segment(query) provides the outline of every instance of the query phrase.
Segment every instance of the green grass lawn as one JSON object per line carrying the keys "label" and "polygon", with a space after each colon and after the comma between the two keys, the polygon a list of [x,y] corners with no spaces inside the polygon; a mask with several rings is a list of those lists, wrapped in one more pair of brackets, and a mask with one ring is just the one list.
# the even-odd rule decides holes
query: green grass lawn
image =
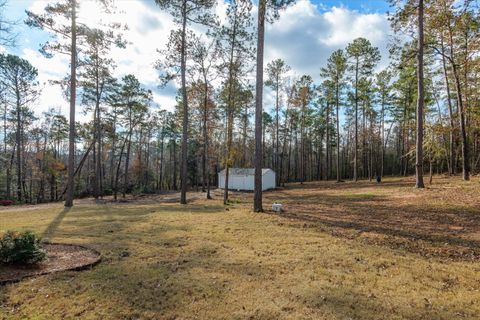
{"label": "green grass lawn", "polygon": [[[55,242],[87,244],[103,254],[103,261],[93,269],[80,272],[62,272],[30,279],[0,287],[0,318],[11,319],[318,319],[480,319],[480,267],[479,262],[424,255],[403,248],[363,241],[361,237],[345,236],[324,228],[321,221],[316,225],[291,217],[251,213],[248,202],[238,201],[226,210],[219,197],[213,201],[197,200],[186,206],[170,203],[143,202],[122,204],[81,204],[68,211],[59,204],[0,211],[0,231],[30,229]],[[378,201],[376,195],[387,197],[396,195],[388,184],[377,191],[349,185],[344,190],[345,201],[332,196],[319,201],[319,207],[330,204],[330,208],[351,201]],[[341,196],[333,182],[306,187],[309,191]],[[277,194],[267,193],[266,206]],[[293,213],[295,206],[291,203],[286,212]],[[280,192],[284,197],[289,189]],[[417,192],[411,188],[404,192]],[[250,194],[237,197],[250,198]],[[475,207],[472,214],[478,216]],[[362,206],[361,202],[351,206]]]}

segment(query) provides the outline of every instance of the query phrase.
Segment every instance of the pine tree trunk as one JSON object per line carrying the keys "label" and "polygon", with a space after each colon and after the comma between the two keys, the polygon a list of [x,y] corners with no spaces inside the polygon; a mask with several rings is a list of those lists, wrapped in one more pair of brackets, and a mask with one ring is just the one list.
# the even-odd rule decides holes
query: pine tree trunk
{"label": "pine tree trunk", "polygon": [[[163,189],[163,177],[164,159],[164,135],[162,131],[161,136],[160,155],[159,175],[159,183],[158,187],[159,191],[162,191]],[[163,127],[162,130],[163,132]]]}
{"label": "pine tree trunk", "polygon": [[450,163],[449,174],[453,176],[456,172],[455,157],[455,131],[453,110],[451,98],[451,92],[446,63],[444,43],[443,38],[443,33],[441,36],[441,48],[442,64],[445,82],[446,88],[448,109],[449,113],[449,122],[450,126],[449,137],[450,148],[449,149]]}
{"label": "pine tree trunk", "polygon": [[[469,166],[470,168],[469,157],[469,150],[467,134],[465,118],[465,112],[462,99],[461,86],[460,81],[457,75],[455,75],[455,79],[456,85],[458,109],[460,117],[460,126],[462,141],[462,158],[463,176],[463,180],[467,181],[470,180],[470,171]],[[453,64],[454,74],[456,74],[456,67],[454,62]]]}
{"label": "pine tree trunk", "polygon": [[274,164],[276,180],[275,186],[279,186],[280,181],[279,168],[279,117],[279,81],[278,76],[277,74],[276,93],[276,120],[275,141],[275,149]]}
{"label": "pine tree trunk", "polygon": [[268,166],[268,162],[267,161],[268,157],[266,156],[268,152],[267,151],[265,146],[266,132],[266,128],[265,124],[262,124],[262,145],[263,155],[262,168]]}
{"label": "pine tree trunk", "polygon": [[181,157],[181,193],[180,204],[187,204],[186,194],[187,190],[187,160],[188,138],[188,105],[186,77],[186,34],[187,12],[187,2],[188,1],[184,0],[182,7],[182,33],[181,56],[181,73],[182,91],[183,113],[182,134]]}
{"label": "pine tree trunk", "polygon": [[123,143],[120,151],[118,163],[117,165],[115,177],[113,191],[114,195],[114,199],[116,202],[117,198],[118,190],[118,185],[120,173],[120,169],[123,155],[126,144],[127,142],[128,136],[128,134]]}
{"label": "pine tree trunk", "polygon": [[417,123],[416,130],[416,188],[424,188],[423,175],[423,140],[424,132],[423,123],[424,117],[423,113],[424,105],[424,63],[423,59],[424,43],[423,16],[423,0],[419,0],[418,11],[418,37],[417,60],[417,83],[418,87],[417,104],[417,110],[416,119]]}
{"label": "pine tree trunk", "polygon": [[242,160],[243,167],[247,167],[247,136],[248,116],[248,104],[245,104],[245,108],[243,118],[243,129],[242,137],[243,157],[243,162]]}
{"label": "pine tree trunk", "polygon": [[94,174],[93,179],[93,193],[94,199],[98,199],[99,195],[99,176],[97,170],[97,164],[99,164],[98,151],[98,128],[97,115],[98,117],[97,109],[97,105],[94,110],[94,120],[93,118],[94,128],[93,132],[94,134],[94,139],[93,139],[95,144],[93,156],[93,170]]}
{"label": "pine tree trunk", "polygon": [[76,92],[76,65],[77,61],[76,38],[76,0],[72,0],[71,35],[71,55],[70,94],[70,113],[69,136],[69,144],[68,167],[67,189],[65,201],[65,207],[73,207],[74,190],[74,176],[75,154],[75,114]]}
{"label": "pine tree trunk", "polygon": [[336,89],[336,120],[337,140],[337,151],[336,166],[336,170],[337,182],[341,181],[340,160],[340,139],[339,118],[339,85],[337,82]]}
{"label": "pine tree trunk", "polygon": [[225,168],[225,172],[224,193],[223,204],[226,205],[228,204],[229,190],[229,177],[231,162],[231,149],[232,145],[233,127],[233,111],[230,110],[228,113],[229,113],[227,117],[227,135],[226,133],[227,138],[226,159]]}
{"label": "pine tree trunk", "polygon": [[19,85],[17,82],[16,91],[16,96],[17,100],[16,107],[16,131],[15,138],[17,147],[16,152],[17,187],[17,200],[21,203],[23,199],[22,190],[22,152],[21,125],[22,121],[21,116],[21,109],[20,100]]}
{"label": "pine tree trunk", "polygon": [[[7,157],[7,109],[8,105],[6,104],[4,105],[3,122],[3,133],[4,153],[5,157]],[[11,184],[10,186],[11,178],[11,165],[5,163],[6,165],[6,198],[9,199],[11,195]]]}
{"label": "pine tree trunk", "polygon": [[430,159],[429,164],[429,184],[431,185],[433,181],[433,161],[434,160]]}
{"label": "pine tree trunk", "polygon": [[330,132],[329,128],[330,122],[330,106],[328,102],[327,101],[326,110],[326,158],[325,165],[326,163],[325,177],[327,181],[329,180],[330,176],[330,165],[329,161],[330,157],[330,137],[329,132]]}
{"label": "pine tree trunk", "polygon": [[305,128],[305,105],[303,102],[302,109],[301,121],[300,134],[300,160],[299,158],[300,166],[300,184],[304,184],[303,183],[305,179],[305,156],[304,158],[305,152],[305,132],[304,134]]}
{"label": "pine tree trunk", "polygon": [[228,202],[229,192],[229,171],[231,163],[231,151],[233,135],[233,121],[234,105],[235,99],[233,83],[234,79],[234,50],[236,45],[237,23],[237,15],[235,12],[235,19],[233,25],[232,36],[232,40],[230,48],[229,65],[228,89],[227,108],[227,120],[226,118],[227,126],[226,139],[227,141],[225,171],[224,194],[223,202],[225,206]]}
{"label": "pine tree trunk", "polygon": [[173,157],[173,190],[177,191],[175,190],[179,189],[177,187],[177,157],[176,152],[177,154],[176,147],[176,142],[177,141],[173,140],[173,153],[172,151]]}
{"label": "pine tree trunk", "polygon": [[97,197],[102,197],[103,195],[102,168],[102,141],[101,126],[101,122],[100,97],[100,93],[97,102],[97,136],[97,161],[95,171],[96,173]]}
{"label": "pine tree trunk", "polygon": [[262,197],[262,161],[263,157],[262,140],[262,127],[263,105],[263,69],[264,47],[265,18],[266,4],[266,0],[259,0],[258,17],[258,22],[257,55],[256,78],[256,95],[255,126],[255,172],[254,203],[254,212],[263,212]]}
{"label": "pine tree trunk", "polygon": [[205,87],[204,89],[205,93],[204,99],[203,122],[204,148],[202,156],[202,171],[203,175],[202,186],[202,192],[205,192],[206,187],[207,196],[206,194],[207,199],[211,199],[210,190],[209,179],[209,175],[208,154],[208,129],[207,125],[208,121],[208,83],[205,75],[204,78],[204,83]]}
{"label": "pine tree trunk", "polygon": [[380,159],[380,173],[379,171],[380,181],[383,177],[384,173],[384,169],[385,149],[385,98],[384,94],[382,94],[381,113],[381,136],[380,141],[381,145],[380,152],[381,152]]}
{"label": "pine tree trunk", "polygon": [[452,67],[452,72],[454,77],[456,90],[458,110],[459,115],[461,135],[462,147],[462,159],[463,175],[463,179],[467,181],[470,180],[469,159],[468,139],[466,130],[465,115],[461,85],[454,54],[453,43],[453,33],[449,24],[450,51],[450,60]]}
{"label": "pine tree trunk", "polygon": [[358,59],[357,57],[355,72],[355,116],[354,127],[355,125],[354,154],[353,175],[353,180],[356,182],[358,179],[358,80],[359,64]]}
{"label": "pine tree trunk", "polygon": [[124,181],[123,185],[122,196],[124,199],[126,196],[126,194],[128,186],[129,179],[128,178],[129,164],[131,149],[131,143],[132,129],[130,129],[129,133],[127,136],[127,149],[125,159]]}
{"label": "pine tree trunk", "polygon": [[297,182],[300,180],[299,175],[299,171],[301,164],[299,164],[299,150],[298,135],[298,131],[296,128],[294,138],[294,146],[293,144],[294,150],[294,166],[293,164],[294,170],[294,181]]}
{"label": "pine tree trunk", "polygon": [[288,115],[288,108],[287,106],[286,116],[285,114],[284,131],[283,142],[282,149],[282,153],[280,159],[280,172],[279,183],[284,185],[285,181],[289,179],[288,178],[284,176],[286,171],[284,167],[285,167],[285,164],[288,165],[288,163],[285,158],[286,158],[287,149],[286,151],[287,143],[287,135],[288,131],[287,127]]}
{"label": "pine tree trunk", "polygon": [[114,169],[115,157],[116,137],[116,118],[117,116],[115,106],[113,111],[114,115],[112,126],[112,131],[113,129],[112,136],[112,140],[110,164],[110,188],[113,189],[114,187]]}

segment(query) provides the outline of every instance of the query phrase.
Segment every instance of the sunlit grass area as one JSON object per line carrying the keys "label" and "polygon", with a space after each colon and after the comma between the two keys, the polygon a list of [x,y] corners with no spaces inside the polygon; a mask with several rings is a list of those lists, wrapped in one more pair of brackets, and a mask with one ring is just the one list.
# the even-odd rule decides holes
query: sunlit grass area
{"label": "sunlit grass area", "polygon": [[[478,235],[479,208],[473,198],[469,203],[465,197],[479,196],[478,180],[467,183],[442,179],[428,190],[414,190],[409,179],[391,179],[380,185],[366,182],[338,184],[331,182],[290,186],[285,189],[266,193],[265,208],[274,200],[284,202],[286,211],[281,215],[251,213],[249,200],[252,194],[233,194],[235,201],[225,210],[218,193],[215,201],[195,200],[185,206],[157,201],[97,204],[83,203],[67,211],[60,204],[0,210],[0,231],[30,229],[55,242],[86,244],[100,251],[104,260],[93,269],[80,272],[62,272],[30,279],[0,287],[1,318],[12,319],[262,319],[478,319],[480,315],[480,267],[478,260],[440,254],[431,248],[444,246],[449,249],[476,250],[469,247]],[[399,239],[406,242],[419,242],[431,254],[425,254],[408,246],[395,246],[390,243]],[[443,230],[441,222],[449,217],[452,233]],[[425,208],[417,213],[417,225],[408,221],[419,207]],[[443,193],[452,197],[443,201],[435,199]],[[425,237],[416,240],[408,235],[414,232]],[[449,243],[453,239],[462,239],[467,242]],[[442,236],[443,245],[435,241]],[[361,230],[366,225],[372,226],[369,230]]]}

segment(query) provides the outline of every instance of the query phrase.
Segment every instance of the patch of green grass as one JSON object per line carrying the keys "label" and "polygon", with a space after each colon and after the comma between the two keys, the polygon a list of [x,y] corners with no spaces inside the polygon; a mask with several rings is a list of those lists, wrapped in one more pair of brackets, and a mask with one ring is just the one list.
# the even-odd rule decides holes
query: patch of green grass
{"label": "patch of green grass", "polygon": [[[371,245],[358,240],[339,237],[311,228],[303,227],[301,222],[267,214],[254,214],[245,206],[233,206],[226,212],[219,199],[211,201],[199,200],[184,206],[175,204],[79,205],[66,212],[61,205],[40,206],[35,210],[0,211],[0,231],[32,229],[40,234],[47,234],[51,241],[86,244],[100,250],[104,260],[93,269],[80,272],[63,272],[26,280],[0,288],[0,318],[13,319],[318,319],[478,319],[480,314],[480,266],[474,263],[445,261],[439,258],[427,258],[398,249]],[[375,193],[352,193],[351,197],[367,197]]]}
{"label": "patch of green grass", "polygon": [[346,193],[342,196],[348,197],[363,198],[368,198],[375,197],[376,195],[372,193]]}
{"label": "patch of green grass", "polygon": [[239,204],[246,203],[246,201],[244,199],[236,198],[229,197],[228,202],[229,205]]}

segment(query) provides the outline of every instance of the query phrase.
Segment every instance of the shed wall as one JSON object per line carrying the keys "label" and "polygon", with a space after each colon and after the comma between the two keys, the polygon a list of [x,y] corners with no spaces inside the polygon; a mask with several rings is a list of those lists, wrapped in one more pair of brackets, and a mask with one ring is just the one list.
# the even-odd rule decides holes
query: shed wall
{"label": "shed wall", "polygon": [[[229,175],[229,190],[237,190],[254,191],[254,175]],[[262,190],[274,189],[276,187],[275,183],[276,181],[275,176],[275,172],[270,170],[262,176]],[[225,174],[222,172],[218,173],[219,188],[224,189],[225,187]]]}

